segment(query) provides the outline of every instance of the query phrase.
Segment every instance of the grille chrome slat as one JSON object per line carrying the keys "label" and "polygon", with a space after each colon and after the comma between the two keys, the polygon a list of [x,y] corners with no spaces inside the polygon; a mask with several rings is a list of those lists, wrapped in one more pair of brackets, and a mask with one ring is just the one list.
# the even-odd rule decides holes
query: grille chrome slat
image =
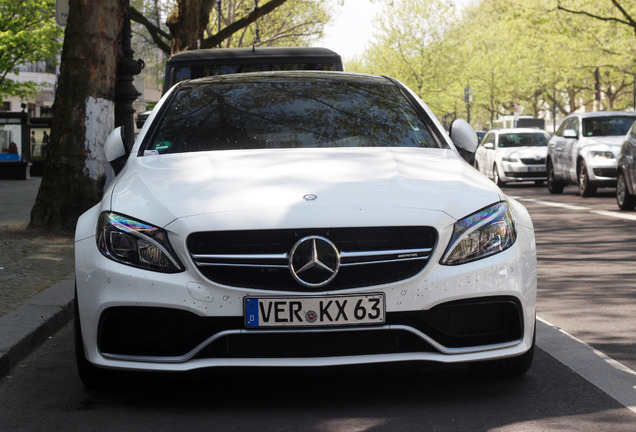
{"label": "grille chrome slat", "polygon": [[204,276],[212,281],[226,285],[256,289],[311,292],[311,288],[302,285],[294,279],[289,268],[289,258],[293,245],[303,237],[319,235],[332,241],[339,251],[341,272],[326,286],[331,290],[386,284],[412,277],[423,269],[432,254],[437,238],[436,229],[429,227],[367,227],[363,228],[330,228],[283,230],[269,230],[195,233],[189,236],[187,243],[190,254],[196,266]]}

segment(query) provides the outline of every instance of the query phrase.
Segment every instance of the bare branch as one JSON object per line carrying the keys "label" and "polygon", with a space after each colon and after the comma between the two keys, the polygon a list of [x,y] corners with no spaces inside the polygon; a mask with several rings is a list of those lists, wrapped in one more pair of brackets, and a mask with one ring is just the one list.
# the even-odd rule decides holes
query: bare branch
{"label": "bare branch", "polygon": [[272,0],[261,7],[256,8],[246,17],[232,23],[214,35],[201,41],[201,48],[212,48],[220,44],[224,40],[239,30],[256,21],[260,17],[269,13],[286,2],[288,0]]}
{"label": "bare branch", "polygon": [[141,13],[131,6],[130,9],[131,20],[140,24],[144,26],[148,31],[151,36],[153,41],[162,51],[168,55],[171,53],[170,44],[166,40],[171,40],[171,36],[146,18]]}
{"label": "bare branch", "polygon": [[591,18],[603,21],[610,22],[617,22],[632,27],[636,36],[636,22],[625,10],[618,2],[617,0],[610,0],[614,5],[622,14],[625,18],[625,20],[614,17],[608,17],[596,15],[586,11],[578,11],[569,9],[564,7],[558,1],[557,9],[568,13],[587,16]]}

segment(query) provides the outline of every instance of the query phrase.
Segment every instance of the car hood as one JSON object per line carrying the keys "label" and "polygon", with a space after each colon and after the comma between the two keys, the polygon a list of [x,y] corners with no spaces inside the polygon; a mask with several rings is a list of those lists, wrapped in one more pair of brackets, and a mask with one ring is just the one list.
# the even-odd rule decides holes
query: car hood
{"label": "car hood", "polygon": [[316,226],[326,223],[345,225],[365,223],[385,225],[390,214],[420,210],[431,210],[445,213],[456,220],[502,199],[501,191],[461,159],[454,150],[430,149],[367,148],[333,148],[329,149],[291,149],[201,152],[132,157],[111,189],[110,210],[163,227],[178,219],[194,217],[200,222],[203,215],[206,223],[216,227],[220,224],[226,229]]}
{"label": "car hood", "polygon": [[590,146],[599,147],[607,146],[613,148],[620,147],[625,139],[624,135],[620,136],[606,136],[584,137],[580,138],[580,144],[586,147]]}

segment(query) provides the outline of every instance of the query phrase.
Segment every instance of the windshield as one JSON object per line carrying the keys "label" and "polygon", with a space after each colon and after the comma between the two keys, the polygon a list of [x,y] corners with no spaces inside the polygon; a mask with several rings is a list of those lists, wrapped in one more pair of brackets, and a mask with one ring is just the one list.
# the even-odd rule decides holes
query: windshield
{"label": "windshield", "polygon": [[587,118],[583,119],[583,136],[587,137],[602,136],[624,136],[634,122],[635,118],[626,116],[617,116],[615,117],[601,117]]}
{"label": "windshield", "polygon": [[542,146],[546,146],[551,138],[546,133],[538,132],[534,133],[514,133],[500,134],[498,144],[499,148],[506,147]]}
{"label": "windshield", "polygon": [[440,148],[440,144],[433,136],[428,127],[396,85],[386,80],[379,81],[330,78],[325,79],[313,77],[306,79],[277,79],[247,78],[232,80],[203,80],[186,84],[178,91],[145,149],[161,154],[216,150],[282,148],[356,147],[417,147]]}

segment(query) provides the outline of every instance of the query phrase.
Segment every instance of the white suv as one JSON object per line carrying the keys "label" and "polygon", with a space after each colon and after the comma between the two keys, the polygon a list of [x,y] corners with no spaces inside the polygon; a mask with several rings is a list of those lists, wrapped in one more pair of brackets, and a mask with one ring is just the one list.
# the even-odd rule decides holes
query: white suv
{"label": "white suv", "polygon": [[636,112],[596,112],[594,113],[577,113],[569,115],[563,122],[557,132],[550,140],[546,165],[548,179],[547,183],[550,193],[559,194],[567,184],[578,184],[580,196],[586,197],[594,195],[598,187],[613,187],[616,183],[617,161],[623,139],[629,129],[636,119]]}

